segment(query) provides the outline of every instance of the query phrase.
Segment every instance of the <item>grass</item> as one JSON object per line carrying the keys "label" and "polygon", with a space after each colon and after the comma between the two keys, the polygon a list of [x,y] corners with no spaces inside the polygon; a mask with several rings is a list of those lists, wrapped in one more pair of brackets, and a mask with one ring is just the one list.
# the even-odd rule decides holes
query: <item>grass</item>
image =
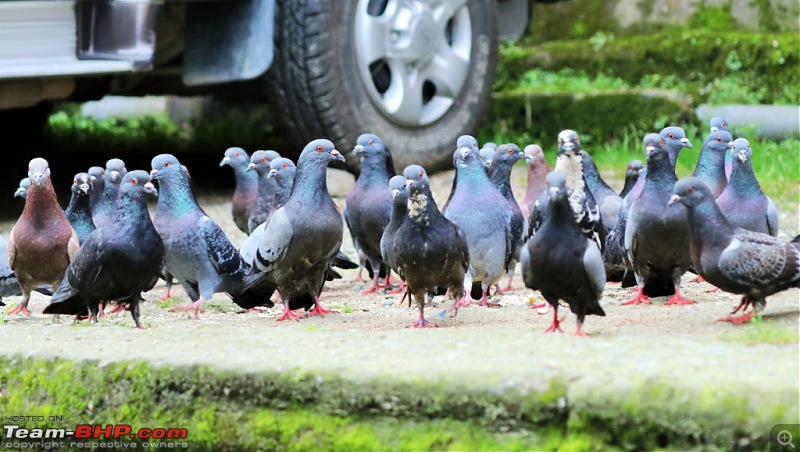
{"label": "grass", "polygon": [[721,339],[726,341],[743,343],[747,345],[767,344],[784,345],[796,343],[800,342],[800,336],[795,322],[765,321],[762,316],[758,316],[749,324],[736,331],[721,336]]}

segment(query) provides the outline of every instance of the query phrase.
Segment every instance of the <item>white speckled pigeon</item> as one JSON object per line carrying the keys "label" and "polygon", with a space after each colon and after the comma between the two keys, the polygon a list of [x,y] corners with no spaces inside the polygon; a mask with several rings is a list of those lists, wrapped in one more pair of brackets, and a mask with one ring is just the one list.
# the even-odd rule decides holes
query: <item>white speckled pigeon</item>
{"label": "white speckled pigeon", "polygon": [[481,164],[476,140],[472,136],[464,135],[457,140],[456,165],[458,180],[451,202],[443,211],[445,217],[457,225],[466,236],[469,247],[469,267],[463,284],[468,295],[462,300],[456,299],[455,307],[469,305],[474,299],[480,287],[480,306],[497,306],[497,303],[490,303],[487,298],[487,292],[490,286],[496,284],[503,274],[512,254],[511,211],[506,200],[489,179]]}
{"label": "white speckled pigeon", "polygon": [[136,327],[142,329],[139,317],[139,303],[142,291],[149,291],[160,277],[164,258],[164,246],[152,223],[147,206],[146,194],[158,195],[150,180],[150,176],[146,171],[136,170],[127,173],[120,184],[116,211],[109,225],[94,231],[81,247],[67,269],[65,277],[43,312],[51,314],[67,314],[78,315],[89,309],[93,323],[97,323],[98,303],[109,300],[128,305]]}
{"label": "white speckled pigeon", "polygon": [[219,166],[229,166],[234,170],[235,186],[231,204],[231,211],[234,222],[241,231],[245,233],[249,233],[248,222],[258,191],[258,174],[246,171],[250,162],[250,157],[246,151],[239,147],[231,147],[226,150]]}
{"label": "white speckled pigeon", "polygon": [[490,180],[507,201],[511,212],[511,245],[512,255],[506,265],[506,271],[508,275],[507,283],[504,288],[498,288],[498,293],[504,293],[512,291],[512,280],[516,266],[519,261],[520,249],[527,237],[527,221],[520,207],[515,198],[511,187],[510,178],[514,163],[527,157],[515,144],[504,144],[498,146],[492,160],[488,175]]}
{"label": "white speckled pigeon", "polygon": [[268,299],[272,292],[269,288],[255,287],[250,290],[244,290],[244,278],[250,270],[218,225],[199,208],[189,184],[188,175],[178,160],[170,154],[161,154],[152,159],[151,177],[159,183],[159,197],[153,222],[164,243],[166,254],[164,267],[167,272],[177,279],[193,303],[181,310],[192,310],[195,320],[202,305],[217,292],[226,292],[238,306],[248,309],[260,305],[270,307],[274,304]]}
{"label": "white speckled pigeon", "polygon": [[317,139],[307,144],[299,157],[292,192],[286,204],[275,212],[266,224],[263,232],[255,232],[242,247],[243,256],[254,256],[250,263],[260,272],[247,278],[247,286],[264,285],[276,287],[280,293],[284,306],[284,314],[277,320],[298,319],[292,310],[303,308],[309,311],[309,315],[322,315],[336,312],[322,308],[318,299],[325,280],[325,273],[342,244],[343,224],[341,214],[329,194],[326,183],[326,172],[329,162],[336,160],[344,162],[344,158],[329,140]]}
{"label": "white speckled pigeon", "polygon": [[550,199],[540,229],[523,247],[521,255],[521,265],[524,283],[527,287],[541,292],[546,301],[553,307],[553,322],[546,332],[562,331],[558,317],[559,300],[564,300],[577,317],[576,335],[583,335],[582,326],[586,315],[606,316],[599,303],[606,280],[602,257],[599,249],[576,222],[569,198],[570,194],[566,184],[567,179],[564,174],[557,170],[547,176],[548,187],[545,193]]}
{"label": "white speckled pigeon", "polygon": [[79,248],[78,238],[57,202],[50,176],[51,172],[47,160],[40,158],[35,158],[29,162],[28,175],[31,182],[23,211],[11,232],[7,246],[7,255],[10,268],[14,270],[24,296],[19,305],[10,311],[9,315],[21,312],[31,314],[27,307],[30,299],[30,293],[38,284],[46,284],[55,289],[63,279],[65,270]]}
{"label": "white speckled pigeon", "polygon": [[634,159],[629,161],[626,168],[626,172],[624,184],[623,188],[619,194],[620,198],[624,198],[627,194],[633,187],[643,169],[643,163],[639,159]]}
{"label": "white speckled pigeon", "polygon": [[521,207],[526,218],[529,218],[536,202],[544,192],[546,188],[546,184],[545,177],[551,171],[542,149],[538,144],[530,144],[525,147],[524,152],[527,159],[527,178],[526,189]]}
{"label": "white speckled pigeon", "polygon": [[649,302],[648,296],[661,296],[672,295],[666,304],[691,304],[695,302],[684,298],[680,294],[680,278],[691,266],[689,228],[685,209],[668,208],[674,185],[677,179],[667,151],[664,147],[664,140],[657,143],[648,145],[647,171],[644,187],[640,196],[631,206],[625,230],[625,248],[630,265],[634,271],[638,287],[636,296],[622,305],[635,305]]}
{"label": "white speckled pigeon", "polygon": [[729,132],[722,130],[717,130],[711,132],[706,138],[699,153],[698,160],[693,175],[701,179],[708,185],[715,197],[719,196],[725,188],[728,183],[724,168],[724,162],[725,156],[730,148],[733,139]]}
{"label": "white speckled pigeon", "polygon": [[779,218],[776,206],[772,200],[764,194],[753,170],[751,162],[752,152],[748,140],[740,138],[733,142],[731,153],[735,155],[733,162],[733,168],[730,180],[724,191],[717,197],[717,202],[723,214],[733,226],[748,230],[777,236],[779,231]]}
{"label": "white speckled pigeon", "polygon": [[[380,243],[381,237],[390,219],[391,213],[392,197],[388,182],[393,175],[387,172],[386,161],[386,154],[383,143],[375,134],[363,134],[358,137],[353,152],[361,156],[361,171],[354,185],[347,195],[344,210],[344,218],[350,232],[360,263],[364,267],[368,266],[373,279],[372,284],[364,293],[373,293],[388,286],[389,270],[381,258]],[[382,275],[387,279],[385,287],[378,284]]]}
{"label": "white speckled pigeon", "polygon": [[[727,317],[720,320],[738,324],[749,322],[753,315],[757,315],[766,306],[766,297],[790,288],[800,287],[800,243],[785,241],[772,236],[739,228],[730,223],[719,209],[708,187],[697,178],[689,177],[676,182],[670,204],[680,203],[687,207],[690,227],[693,266],[705,280],[724,291],[743,295],[741,302]],[[732,317],[738,310],[742,310],[741,317]],[[744,313],[751,304],[754,311]]]}
{"label": "white speckled pigeon", "polygon": [[93,210],[93,221],[97,227],[107,226],[110,222],[115,212],[117,195],[122,178],[128,172],[122,159],[114,158],[107,160],[104,176],[103,190],[97,205],[97,211]]}
{"label": "white speckled pigeon", "polygon": [[[424,308],[427,295],[439,289],[449,289],[456,300],[464,297],[462,286],[468,266],[469,253],[467,239],[458,226],[440,213],[436,206],[430,190],[426,172],[421,166],[411,165],[404,170],[408,192],[407,207],[407,215],[396,232],[391,253],[394,257],[398,272],[405,281],[419,308],[419,318],[411,327],[426,327],[433,326],[424,317]],[[478,160],[477,149],[474,156],[477,170],[483,171]],[[459,202],[457,194],[452,205]]]}
{"label": "white speckled pigeon", "polygon": [[95,230],[95,225],[93,221],[91,210],[90,199],[93,188],[91,178],[88,173],[82,172],[75,175],[71,188],[71,198],[65,212],[66,217],[76,233],[80,244],[84,242],[91,232]]}
{"label": "white speckled pigeon", "polygon": [[253,153],[250,158],[250,162],[247,168],[247,172],[255,172],[257,175],[257,193],[248,220],[248,233],[252,233],[258,226],[265,222],[271,213],[275,210],[275,202],[276,180],[269,177],[271,162],[276,159],[281,158],[280,154],[273,150],[258,150]]}
{"label": "white speckled pigeon", "polygon": [[24,199],[27,197],[27,191],[30,185],[30,178],[26,177],[21,179],[18,187],[15,191],[13,197],[20,197]]}

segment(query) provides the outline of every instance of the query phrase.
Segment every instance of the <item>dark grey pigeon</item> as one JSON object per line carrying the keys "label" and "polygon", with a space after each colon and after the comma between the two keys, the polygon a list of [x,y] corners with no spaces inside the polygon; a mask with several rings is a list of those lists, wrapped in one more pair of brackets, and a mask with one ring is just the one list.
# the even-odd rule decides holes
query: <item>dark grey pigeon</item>
{"label": "dark grey pigeon", "polygon": [[[657,136],[665,141],[665,147],[669,154],[669,159],[674,170],[677,160],[683,148],[693,148],[692,144],[686,137],[685,132],[682,128],[675,126],[671,126],[663,128]],[[645,166],[638,179],[631,190],[623,199],[622,211],[627,211],[631,205],[639,196],[644,185],[644,178],[648,168]]]}
{"label": "dark grey pigeon", "polygon": [[526,218],[529,218],[536,202],[544,192],[546,188],[546,175],[550,172],[550,168],[547,162],[541,146],[534,144],[530,144],[525,147],[524,151],[527,161],[527,176],[526,189],[521,208]]}
{"label": "dark grey pigeon", "polygon": [[152,289],[160,277],[165,253],[163,244],[151,221],[147,206],[146,194],[158,195],[149,175],[146,171],[137,170],[126,173],[120,185],[116,211],[109,225],[94,231],[83,244],[67,269],[65,276],[43,313],[79,315],[89,309],[93,323],[97,322],[98,304],[109,300],[128,306],[137,328],[142,329],[139,316],[139,303],[142,299],[141,293]]}
{"label": "dark grey pigeon", "polygon": [[389,181],[389,186],[392,197],[392,209],[389,223],[384,230],[381,238],[380,245],[382,260],[393,270],[399,274],[393,249],[396,233],[407,216],[407,207],[408,195],[405,176],[399,175],[395,175]]}
{"label": "dark grey pigeon", "polygon": [[715,197],[718,197],[726,187],[728,182],[725,174],[724,165],[725,156],[730,148],[733,140],[731,134],[724,130],[717,130],[711,132],[706,138],[699,153],[698,160],[694,171],[693,176],[701,179],[708,185]]}
{"label": "dark grey pigeon", "polygon": [[644,187],[640,196],[633,204],[628,215],[624,242],[628,260],[635,274],[638,289],[635,297],[622,305],[631,305],[649,303],[649,296],[671,296],[666,304],[691,304],[695,302],[684,298],[680,294],[680,278],[691,266],[689,228],[685,209],[667,208],[677,178],[662,139],[658,143],[648,145],[647,171]]}
{"label": "dark grey pigeon", "polygon": [[[725,132],[731,133],[729,125],[725,119],[720,117],[713,117],[710,121],[710,131],[714,132],[718,130],[727,131]],[[732,156],[729,151],[725,153],[724,161],[725,175],[726,179],[730,179],[730,175],[732,171]]]}
{"label": "dark grey pigeon", "polygon": [[643,169],[643,163],[639,159],[634,159],[629,161],[626,168],[626,172],[624,184],[623,188],[619,194],[620,198],[624,198],[627,194],[633,187]]}
{"label": "dark grey pigeon", "polygon": [[90,177],[88,173],[82,172],[75,175],[71,188],[71,198],[65,212],[67,219],[73,228],[78,237],[80,243],[82,245],[91,232],[95,230],[95,225],[92,218],[90,199],[93,189]]}
{"label": "dark grey pigeon", "polygon": [[605,181],[600,174],[598,169],[590,154],[584,150],[580,150],[580,154],[582,158],[584,176],[587,186],[600,210],[601,215],[606,234],[615,227],[617,222],[622,203],[622,199]]}
{"label": "dark grey pigeon", "polygon": [[779,229],[778,213],[776,206],[772,200],[764,194],[753,170],[751,162],[752,152],[748,140],[740,138],[733,142],[731,153],[735,155],[733,162],[733,169],[730,180],[727,186],[717,199],[717,203],[721,211],[732,225],[736,227],[777,237]]}
{"label": "dark grey pigeon", "polygon": [[[765,308],[766,297],[787,289],[800,287],[800,243],[785,241],[772,236],[739,228],[730,223],[719,209],[708,187],[700,179],[689,177],[676,182],[670,204],[680,203],[687,207],[690,230],[693,266],[705,280],[724,291],[743,295],[741,302],[728,316],[719,320],[740,324],[748,322]],[[743,314],[737,318],[732,316],[741,309]],[[753,306],[753,311],[746,313],[748,306]]]}
{"label": "dark grey pigeon", "polygon": [[14,197],[20,197],[24,199],[27,197],[27,192],[30,185],[30,178],[26,177],[20,180],[18,188],[14,191]]}
{"label": "dark grey pigeon", "polygon": [[250,157],[246,151],[239,147],[231,147],[226,150],[219,166],[229,166],[234,170],[235,186],[231,204],[231,211],[234,222],[239,229],[245,233],[249,233],[248,220],[255,202],[258,191],[258,174],[246,171],[250,162]]}
{"label": "dark grey pigeon", "polygon": [[266,221],[270,213],[274,211],[276,185],[276,181],[269,177],[271,162],[276,159],[281,158],[280,154],[272,150],[257,150],[251,156],[247,171],[256,173],[258,178],[257,185],[258,189],[255,201],[252,207],[248,221],[248,233],[252,233],[258,226]]}
{"label": "dark grey pigeon", "polygon": [[195,319],[203,303],[211,299],[214,293],[226,292],[236,304],[245,309],[261,305],[270,307],[274,304],[268,299],[272,292],[268,288],[254,287],[250,290],[244,289],[244,279],[250,270],[218,225],[199,208],[190,187],[187,173],[177,159],[169,154],[161,154],[152,159],[151,177],[159,183],[159,196],[153,222],[158,233],[164,243],[166,253],[164,267],[182,286],[193,303],[182,310],[191,310]]}
{"label": "dark grey pigeon", "polygon": [[[408,192],[407,207],[407,215],[396,232],[391,253],[394,257],[399,275],[406,281],[409,292],[416,301],[419,311],[419,318],[411,327],[426,327],[433,326],[423,317],[427,295],[440,289],[448,289],[457,301],[466,296],[462,287],[469,264],[469,253],[467,239],[458,226],[439,212],[431,193],[426,172],[421,166],[411,165],[404,170]],[[475,148],[474,162],[476,170],[482,171]],[[459,202],[456,194],[453,205]],[[464,175],[462,181],[472,176]]]}
{"label": "dark grey pigeon", "polygon": [[276,184],[275,193],[275,200],[271,214],[286,203],[290,195],[296,171],[296,166],[294,162],[287,158],[280,157],[271,161],[270,165],[269,178],[274,179]]}
{"label": "dark grey pigeon", "polygon": [[96,213],[93,209],[93,221],[97,227],[101,227],[109,225],[116,208],[116,199],[120,184],[127,171],[125,164],[121,159],[114,158],[107,161],[104,176],[103,192],[98,204]]}
{"label": "dark grey pigeon", "polygon": [[540,291],[545,299],[553,308],[553,322],[546,332],[561,331],[558,315],[559,300],[565,301],[577,318],[576,335],[583,335],[582,326],[586,315],[606,316],[599,303],[606,280],[600,249],[586,235],[575,219],[569,198],[570,194],[566,183],[567,177],[559,171],[553,171],[547,177],[547,186],[546,195],[550,199],[542,225],[536,235],[530,238],[523,248],[521,254],[521,264],[523,277],[526,287]]}
{"label": "dark grey pigeon", "polygon": [[325,309],[320,305],[319,296],[325,281],[325,273],[342,245],[343,223],[341,214],[329,194],[326,183],[326,172],[328,164],[333,160],[344,162],[344,158],[329,140],[317,139],[306,145],[298,160],[292,193],[285,205],[276,211],[265,225],[263,232],[254,232],[242,246],[242,253],[246,261],[260,272],[247,279],[247,288],[256,285],[278,288],[284,305],[284,313],[278,320],[299,318],[292,310],[303,308],[309,311],[308,315],[322,315],[336,312]]}
{"label": "dark grey pigeon", "polygon": [[498,288],[498,294],[512,291],[512,280],[516,266],[519,261],[520,249],[526,238],[527,228],[527,221],[513,194],[510,181],[511,174],[514,164],[518,161],[527,157],[515,144],[504,144],[497,147],[488,174],[490,180],[507,201],[511,214],[511,245],[512,255],[506,265],[506,272],[508,276],[506,287]]}
{"label": "dark grey pigeon", "polygon": [[[365,294],[375,292],[379,289],[388,287],[389,272],[381,256],[380,243],[381,237],[390,219],[392,207],[392,196],[388,184],[389,178],[394,175],[387,172],[385,150],[380,138],[372,134],[363,134],[358,137],[353,153],[361,155],[361,171],[354,185],[347,195],[344,210],[344,218],[351,235],[361,265],[368,268],[373,279],[371,286],[364,291]],[[379,282],[381,275],[387,279],[386,285],[381,286]]]}
{"label": "dark grey pigeon", "polygon": [[496,284],[504,273],[512,254],[511,211],[506,200],[489,179],[481,164],[477,142],[472,136],[464,135],[457,140],[456,165],[458,180],[451,202],[443,211],[445,217],[457,225],[465,235],[469,246],[469,267],[463,284],[468,295],[462,300],[456,299],[455,307],[470,305],[480,290],[480,306],[497,306],[487,300],[487,292],[490,286]]}
{"label": "dark grey pigeon", "polygon": [[93,219],[96,215],[100,215],[100,210],[102,209],[101,202],[103,196],[105,184],[105,168],[98,166],[92,166],[86,171],[90,176],[93,188],[90,197],[90,203]]}
{"label": "dark grey pigeon", "polygon": [[[13,270],[9,267],[7,259],[5,257],[7,254],[7,249],[6,240],[0,235],[0,256],[3,256],[0,260],[0,297],[5,296],[18,296],[22,294],[22,292]],[[5,306],[5,303],[2,303],[2,298],[0,298],[0,306]]]}

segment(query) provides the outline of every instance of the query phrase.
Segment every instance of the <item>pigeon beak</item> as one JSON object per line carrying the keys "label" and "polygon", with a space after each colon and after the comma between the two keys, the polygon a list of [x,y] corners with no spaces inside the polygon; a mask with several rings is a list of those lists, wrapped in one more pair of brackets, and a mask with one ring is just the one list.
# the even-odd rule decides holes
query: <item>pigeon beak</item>
{"label": "pigeon beak", "polygon": [[566,142],[562,144],[561,149],[563,153],[567,153],[572,152],[574,151],[575,145],[573,142]]}
{"label": "pigeon beak", "polygon": [[414,185],[414,180],[410,179],[407,179],[406,182],[406,187],[410,187]]}
{"label": "pigeon beak", "polygon": [[710,129],[711,132],[714,132],[718,130],[718,127],[714,126],[713,125]]}
{"label": "pigeon beak", "polygon": [[155,180],[158,179],[158,170],[156,169],[152,169],[150,173],[151,180]]}
{"label": "pigeon beak", "polygon": [[685,137],[680,139],[681,145],[684,147],[693,148],[693,146],[689,140],[687,140],[689,139]]}
{"label": "pigeon beak", "polygon": [[246,171],[254,171],[256,167],[257,166],[253,163],[251,163],[247,166]]}
{"label": "pigeon beak", "polygon": [[42,172],[38,172],[31,175],[31,179],[36,185],[40,185],[42,181],[43,177],[43,173]]}
{"label": "pigeon beak", "polygon": [[90,184],[88,183],[82,183],[78,185],[79,190],[85,194],[88,194],[90,188]]}
{"label": "pigeon beak", "polygon": [[121,177],[119,171],[113,170],[109,172],[109,179],[112,183],[116,183],[120,181]]}
{"label": "pigeon beak", "polygon": [[398,189],[392,189],[391,192],[391,194],[393,198],[397,196],[400,192],[400,190]]}
{"label": "pigeon beak", "polygon": [[268,172],[267,177],[267,179],[270,179],[274,177],[278,172],[276,169],[272,169]]}
{"label": "pigeon beak", "polygon": [[221,161],[219,165],[220,167],[231,164],[230,163],[230,158],[227,156],[225,156]]}
{"label": "pigeon beak", "polygon": [[158,196],[158,192],[157,190],[152,182],[147,182],[144,186],[144,188],[145,192],[157,197]]}
{"label": "pigeon beak", "polygon": [[27,191],[23,188],[21,187],[17,189],[16,190],[14,193],[14,197],[24,197],[26,192]]}
{"label": "pigeon beak", "polygon": [[343,162],[345,162],[345,158],[344,157],[338,150],[334,149],[333,148],[330,152],[330,153],[334,158],[336,160]]}
{"label": "pigeon beak", "polygon": [[738,156],[739,160],[744,163],[745,162],[748,160],[746,153],[746,151],[742,150],[740,152],[739,150]]}
{"label": "pigeon beak", "polygon": [[651,153],[655,151],[656,148],[653,146],[647,146],[646,149],[646,155],[649,157]]}
{"label": "pigeon beak", "polygon": [[353,152],[355,154],[360,154],[364,152],[364,146],[359,144],[354,147]]}
{"label": "pigeon beak", "polygon": [[727,149],[732,149],[733,147],[733,143],[735,142],[731,141],[727,143]]}
{"label": "pigeon beak", "polygon": [[465,158],[466,158],[470,151],[470,148],[466,147],[462,147],[458,149],[462,159]]}
{"label": "pigeon beak", "polygon": [[674,204],[679,203],[681,198],[679,195],[675,194],[673,194],[668,202],[667,206],[671,206]]}

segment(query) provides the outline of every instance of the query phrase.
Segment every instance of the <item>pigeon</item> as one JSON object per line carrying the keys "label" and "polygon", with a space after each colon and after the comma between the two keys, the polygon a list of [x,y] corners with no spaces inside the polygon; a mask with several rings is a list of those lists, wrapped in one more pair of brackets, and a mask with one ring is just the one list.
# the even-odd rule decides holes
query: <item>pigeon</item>
{"label": "pigeon", "polygon": [[519,160],[527,157],[515,144],[504,144],[497,147],[495,155],[491,163],[488,176],[490,180],[507,201],[511,214],[511,245],[512,255],[506,265],[506,272],[508,276],[506,287],[498,289],[498,293],[505,293],[513,290],[511,286],[515,268],[519,260],[520,249],[526,238],[527,222],[518,203],[515,198],[510,183],[511,172],[515,163]]}
{"label": "pigeon", "polygon": [[772,200],[764,194],[755,175],[751,164],[752,152],[748,140],[740,138],[733,142],[731,153],[734,154],[733,167],[730,180],[724,191],[720,194],[716,201],[722,213],[733,226],[752,231],[771,235],[777,237],[779,229],[778,213],[776,206]]}
{"label": "pigeon", "polygon": [[490,303],[487,298],[489,287],[497,283],[503,274],[512,256],[511,210],[506,200],[488,177],[481,164],[476,139],[468,135],[463,135],[457,140],[456,167],[458,182],[450,203],[443,211],[444,216],[459,227],[467,239],[469,252],[469,265],[464,281],[464,287],[468,295],[461,300],[456,298],[454,308],[468,305],[480,294],[480,306],[499,306],[495,303]]}
{"label": "pigeon", "polygon": [[732,143],[732,137],[730,133],[724,130],[718,130],[710,132],[706,138],[699,153],[698,160],[693,175],[704,181],[710,188],[715,197],[719,196],[725,188],[728,182],[724,170],[724,162],[725,156]]}
{"label": "pigeon", "polygon": [[128,305],[136,327],[142,329],[139,313],[139,303],[142,291],[148,291],[155,285],[161,274],[165,252],[163,243],[152,223],[147,206],[146,194],[158,195],[147,171],[135,170],[125,174],[119,187],[116,211],[109,225],[94,231],[83,244],[68,267],[65,276],[44,312],[50,314],[81,314],[88,308],[93,323],[97,322],[98,303],[110,300]]}
{"label": "pigeon", "polygon": [[553,322],[546,332],[561,331],[558,315],[559,300],[565,301],[577,318],[576,335],[583,336],[582,326],[586,315],[606,316],[599,303],[606,279],[601,253],[594,241],[586,237],[585,233],[575,219],[565,174],[557,170],[548,174],[546,194],[550,200],[547,204],[547,212],[538,233],[530,238],[523,247],[521,253],[521,265],[524,283],[529,288],[540,291],[545,299],[553,308]]}
{"label": "pigeon", "polygon": [[80,172],[75,175],[71,188],[71,197],[68,205],[65,211],[65,215],[78,237],[80,243],[82,245],[91,232],[95,230],[95,225],[92,218],[90,199],[93,189],[91,179],[88,173]]}
{"label": "pigeon", "polygon": [[249,233],[248,221],[254,204],[258,190],[258,174],[246,171],[250,162],[250,157],[241,147],[231,147],[226,150],[219,166],[229,166],[234,170],[235,187],[232,199],[231,208],[233,218],[236,225],[242,232]]}
{"label": "pigeon", "polygon": [[393,250],[396,233],[404,221],[407,215],[407,209],[408,195],[405,176],[401,175],[395,175],[389,181],[389,186],[392,198],[392,209],[389,223],[384,230],[380,242],[381,259],[385,263],[393,270],[399,274]]}
{"label": "pigeon", "polygon": [[86,171],[90,176],[92,184],[92,190],[90,196],[90,205],[93,217],[101,215],[100,213],[105,184],[105,168],[98,166],[92,166]]}
{"label": "pigeon", "polygon": [[263,232],[255,231],[242,246],[242,253],[246,261],[259,271],[246,279],[246,287],[259,286],[277,288],[284,304],[284,314],[277,320],[298,319],[292,310],[305,308],[310,316],[337,312],[322,308],[319,298],[325,279],[325,273],[341,246],[344,227],[340,211],[329,194],[326,183],[326,172],[329,162],[336,160],[344,163],[344,158],[328,139],[316,139],[307,144],[299,157],[292,192],[285,205],[276,211],[265,225]]}
{"label": "pigeon", "polygon": [[14,191],[14,197],[20,197],[26,200],[28,189],[30,185],[30,178],[26,177],[21,179],[19,183],[19,187]]}
{"label": "pigeon", "polygon": [[606,234],[615,227],[618,218],[622,203],[622,199],[603,179],[594,161],[589,153],[582,149],[580,152],[582,159],[584,174],[587,186],[600,210],[601,216]]}
{"label": "pigeon", "polygon": [[98,203],[98,212],[93,211],[93,219],[96,226],[101,227],[109,224],[115,212],[116,206],[116,199],[120,184],[123,177],[127,172],[124,162],[117,158],[113,158],[107,161],[104,176],[103,192]]}
{"label": "pigeon", "polygon": [[479,150],[479,155],[481,162],[483,165],[484,169],[488,174],[495,156],[497,148],[494,148],[485,146]]}
{"label": "pigeon", "polygon": [[[587,186],[584,172],[582,150],[579,138],[575,131],[567,129],[559,133],[558,140],[558,153],[556,169],[564,174],[571,204],[574,214],[575,220],[587,236],[602,250],[604,246],[606,232],[604,227],[601,213],[592,193]],[[547,213],[541,205],[531,213],[530,235],[534,235],[543,222],[543,216]]]}
{"label": "pigeon", "polygon": [[643,169],[643,163],[639,159],[634,159],[629,161],[626,169],[626,174],[623,188],[619,194],[620,198],[624,198],[627,194],[633,187]]}
{"label": "pigeon", "polygon": [[[720,211],[709,188],[698,178],[688,177],[678,181],[674,187],[674,193],[670,200],[671,205],[679,203],[686,207],[689,220],[693,266],[705,280],[724,291],[743,295],[740,304],[726,317],[719,320],[740,324],[748,322],[766,306],[766,297],[790,288],[800,287],[800,243],[788,242],[766,234],[746,230],[735,226]],[[750,305],[754,308],[750,313],[744,313]],[[743,315],[737,317],[732,316],[741,310]]]}
{"label": "pigeon", "polygon": [[685,209],[667,208],[677,179],[667,151],[664,146],[664,139],[657,143],[649,143],[647,147],[647,172],[643,189],[639,198],[632,205],[628,214],[624,240],[627,257],[634,272],[638,288],[635,297],[622,305],[633,305],[649,303],[649,297],[671,295],[667,305],[684,304],[691,304],[695,302],[684,298],[680,294],[681,277],[691,266],[689,228]]}
{"label": "pigeon", "polygon": [[64,278],[64,272],[79,248],[79,241],[77,236],[57,202],[56,195],[50,178],[51,172],[47,161],[42,158],[35,158],[29,162],[28,176],[32,182],[28,190],[25,206],[11,233],[7,247],[8,264],[14,271],[23,293],[23,297],[19,305],[7,314],[30,313],[28,306],[31,290],[38,284],[50,285],[54,291]]}
{"label": "pigeon", "polygon": [[[373,280],[371,287],[367,288],[364,293],[373,293],[388,286],[389,273],[381,257],[380,242],[383,233],[390,220],[392,205],[392,196],[388,184],[389,179],[394,174],[387,174],[386,157],[383,144],[379,137],[372,134],[363,134],[358,137],[353,153],[361,155],[361,171],[354,185],[347,195],[344,210],[344,217],[362,266],[369,266]],[[386,286],[382,286],[378,283],[382,275],[387,278]]]}
{"label": "pigeon", "polygon": [[256,227],[263,223],[274,209],[276,181],[269,177],[270,168],[270,164],[273,160],[282,157],[276,151],[270,150],[259,150],[254,152],[250,158],[250,162],[247,168],[247,172],[255,172],[258,178],[257,183],[258,191],[247,222],[248,228],[250,235]]}
{"label": "pigeon", "polygon": [[542,148],[536,144],[530,144],[525,147],[524,152],[527,157],[527,184],[521,208],[526,218],[528,218],[533,210],[536,202],[544,192],[546,188],[546,175],[550,172],[550,168],[547,162]]}
{"label": "pigeon", "polygon": [[[437,208],[430,190],[427,174],[421,166],[411,165],[404,170],[403,174],[406,179],[407,193],[407,214],[395,234],[391,250],[398,273],[407,283],[408,290],[415,300],[419,309],[419,319],[411,326],[417,328],[434,326],[424,318],[424,308],[428,294],[440,289],[449,289],[456,300],[464,297],[462,286],[465,280],[465,274],[468,270],[470,253],[466,236],[456,224],[445,217]],[[479,164],[477,146],[471,152],[475,170],[484,173]],[[464,174],[461,181],[470,180],[473,176],[469,174]],[[459,197],[457,193],[453,205],[458,203]]]}
{"label": "pigeon", "polygon": [[[13,270],[8,266],[8,262],[5,258],[0,261],[0,302],[0,306],[5,306],[5,303],[2,303],[2,296],[18,296],[22,294],[20,287]],[[0,256],[7,256],[7,247],[6,240],[0,235]]]}
{"label": "pigeon", "polygon": [[224,292],[239,306],[246,309],[261,305],[271,307],[270,290],[257,287],[246,290],[244,280],[251,270],[217,224],[200,209],[192,192],[186,172],[177,159],[169,154],[161,154],[152,159],[151,179],[159,182],[159,194],[153,223],[165,246],[164,269],[178,281],[187,293],[192,303],[189,307],[179,309],[193,311],[193,316],[196,320],[201,306],[217,292]]}
{"label": "pigeon", "polygon": [[730,130],[727,122],[724,118],[718,117],[713,117],[710,121],[710,131],[713,132],[718,130],[722,130],[726,131],[730,133]]}
{"label": "pigeon", "polygon": [[290,195],[296,171],[296,166],[293,161],[287,158],[280,157],[271,161],[268,177],[275,180],[276,185],[275,192],[275,198],[273,206],[273,210],[270,214],[285,204]]}
{"label": "pigeon", "polygon": [[[671,165],[675,168],[680,152],[684,148],[693,148],[692,143],[686,137],[684,129],[676,126],[667,126],[658,133],[659,139],[665,140],[665,147],[668,152]],[[630,191],[623,199],[622,211],[626,211],[630,206],[639,196],[644,185],[644,177],[647,171],[646,165],[638,179]],[[649,135],[644,138],[647,140]]]}

